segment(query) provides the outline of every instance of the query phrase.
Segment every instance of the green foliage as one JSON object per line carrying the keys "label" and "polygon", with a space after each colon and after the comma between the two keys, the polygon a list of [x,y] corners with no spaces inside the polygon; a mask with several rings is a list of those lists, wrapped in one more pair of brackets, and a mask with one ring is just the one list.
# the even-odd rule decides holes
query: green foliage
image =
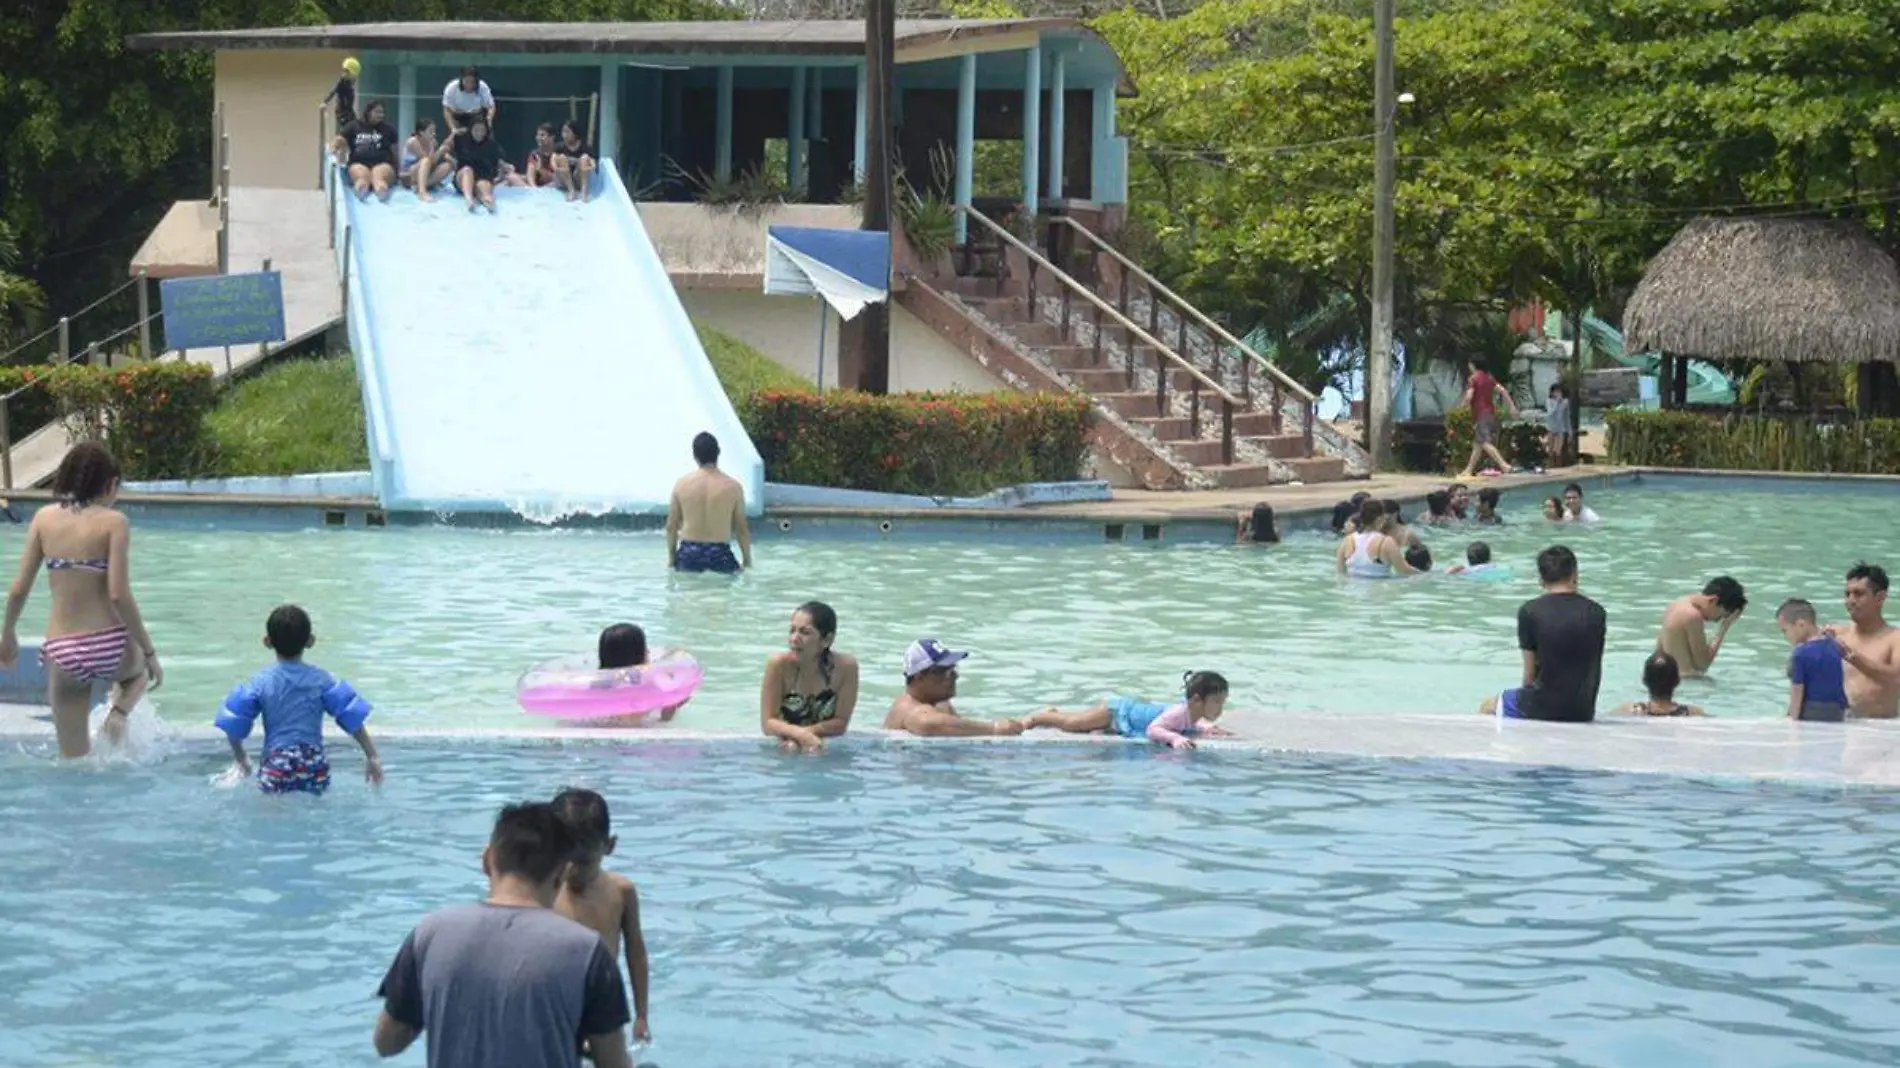
{"label": "green foliage", "polygon": [[11,397],[6,402],[10,443],[16,443],[54,420],[59,413],[51,393],[38,383],[46,374],[47,368],[40,366],[0,366],[0,393]]}
{"label": "green foliage", "polygon": [[740,405],[741,418],[765,462],[767,478],[781,482],[939,496],[974,495],[1025,482],[1071,480],[1079,476],[1087,446],[1090,410],[1086,398],[1064,394],[911,394],[884,396],[838,391],[821,394],[769,392],[754,394]]}
{"label": "green foliage", "polygon": [[[1545,429],[1535,424],[1519,422],[1499,425],[1496,444],[1499,450],[1512,465],[1529,470],[1546,467]],[[1475,422],[1469,408],[1459,408],[1447,413],[1445,421],[1445,436],[1442,448],[1444,470],[1453,473],[1461,472],[1469,459],[1475,435]]]}
{"label": "green foliage", "polygon": [[783,367],[751,346],[711,328],[699,326],[697,330],[700,341],[729,400],[737,407],[747,396],[759,391],[813,391],[813,386],[798,374]]}
{"label": "green foliage", "polygon": [[1722,470],[1873,474],[1900,474],[1900,419],[1873,419],[1826,425],[1805,418],[1776,418],[1758,415],[1718,417],[1679,411],[1614,411],[1607,414],[1609,462],[1620,465]]}
{"label": "green foliage", "polygon": [[0,350],[9,349],[17,332],[16,327],[25,320],[27,315],[43,306],[43,294],[34,282],[13,272],[19,262],[19,249],[12,232],[4,221],[0,221]]}
{"label": "green foliage", "polygon": [[205,419],[219,459],[218,473],[225,476],[282,475],[365,470],[368,465],[367,440],[359,387],[352,359],[347,355],[282,363],[228,389]]}
{"label": "green foliage", "polygon": [[118,458],[127,479],[188,478],[210,473],[215,463],[215,443],[206,430],[205,417],[216,401],[217,389],[211,367],[202,363],[146,362],[115,369],[69,364],[48,368],[38,378],[50,394],[69,433],[76,439],[103,440]]}

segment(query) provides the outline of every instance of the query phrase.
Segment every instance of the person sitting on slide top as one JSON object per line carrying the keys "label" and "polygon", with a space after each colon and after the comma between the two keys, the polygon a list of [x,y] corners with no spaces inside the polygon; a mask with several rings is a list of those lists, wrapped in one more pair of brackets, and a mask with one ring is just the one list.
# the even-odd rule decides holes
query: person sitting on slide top
{"label": "person sitting on slide top", "polygon": [[1676,660],[1668,652],[1654,652],[1644,665],[1641,677],[1648,696],[1647,700],[1625,704],[1618,709],[1623,714],[1664,717],[1704,716],[1701,707],[1682,704],[1674,700],[1673,695],[1681,680],[1681,674]]}
{"label": "person sitting on slide top", "polygon": [[322,737],[324,715],[329,714],[359,744],[365,756],[365,779],[379,785],[384,777],[379,757],[365,725],[372,709],[347,682],[303,660],[304,652],[315,645],[310,618],[299,606],[285,605],[274,610],[267,619],[264,645],[275,652],[278,660],[232,690],[214,723],[228,737],[237,772],[248,778],[253,772],[243,745],[260,715],[264,720],[265,739],[257,771],[258,784],[263,793],[324,793],[330,785],[330,769]]}
{"label": "person sitting on slide top", "polygon": [[339,165],[347,165],[348,176],[359,200],[366,200],[372,191],[381,199],[386,201],[396,181],[399,137],[394,127],[386,121],[384,104],[378,100],[372,100],[366,106],[361,117],[344,127],[333,141],[332,147]]}
{"label": "person sitting on slide top", "polygon": [[1217,724],[1231,688],[1222,675],[1211,671],[1190,671],[1183,675],[1184,700],[1168,705],[1122,696],[1111,696],[1088,710],[1066,713],[1052,707],[1032,714],[1023,721],[1028,729],[1047,727],[1070,733],[1112,733],[1125,738],[1142,738],[1177,749],[1194,747],[1194,736],[1204,734],[1213,738],[1231,734]]}
{"label": "person sitting on slide top", "polygon": [[591,186],[596,166],[592,148],[585,141],[576,122],[569,120],[562,124],[560,141],[554,148],[553,162],[556,174],[569,200],[589,201],[591,194]]}
{"label": "person sitting on slide top", "polygon": [[761,688],[760,707],[762,732],[781,741],[781,749],[820,752],[827,738],[844,735],[854,712],[859,688],[859,665],[856,658],[833,649],[838,623],[835,611],[824,602],[812,601],[801,605],[792,613],[786,651],[773,654],[767,662]]}
{"label": "person sitting on slide top", "polygon": [[495,210],[494,187],[501,178],[503,155],[501,147],[490,134],[486,120],[478,116],[470,120],[468,128],[457,132],[450,141],[446,153],[455,171],[457,187],[462,192],[470,212],[475,212],[479,206],[486,206],[492,215]]}
{"label": "person sitting on slide top", "polygon": [[453,163],[446,158],[444,147],[437,140],[435,122],[429,118],[416,121],[411,135],[404,144],[401,180],[413,188],[419,200],[426,203],[433,199],[431,191],[447,182],[453,171]]}
{"label": "person sitting on slide top", "polygon": [[[1656,651],[1669,653],[1675,660],[1685,677],[1701,677],[1711,669],[1730,628],[1739,618],[1747,604],[1744,587],[1732,577],[1724,575],[1710,580],[1701,592],[1674,600],[1665,610],[1655,645]],[[1714,642],[1709,642],[1706,633],[1706,622],[1720,621]]]}
{"label": "person sitting on slide top", "polygon": [[552,124],[544,122],[538,125],[535,134],[535,147],[531,149],[525,162],[526,181],[530,187],[541,188],[557,185],[557,180],[554,167],[555,130]]}
{"label": "person sitting on slide top", "polygon": [[496,115],[496,103],[490,87],[480,76],[479,68],[465,65],[457,79],[451,80],[445,87],[442,99],[444,120],[451,136],[469,129],[478,118],[492,128]]}
{"label": "person sitting on slide top", "polygon": [[1024,722],[1015,718],[990,721],[967,718],[958,713],[952,704],[957,684],[957,665],[968,656],[967,652],[950,650],[934,639],[926,638],[914,642],[907,648],[904,661],[905,689],[893,703],[883,723],[884,729],[904,731],[921,736],[1010,736],[1022,734]]}

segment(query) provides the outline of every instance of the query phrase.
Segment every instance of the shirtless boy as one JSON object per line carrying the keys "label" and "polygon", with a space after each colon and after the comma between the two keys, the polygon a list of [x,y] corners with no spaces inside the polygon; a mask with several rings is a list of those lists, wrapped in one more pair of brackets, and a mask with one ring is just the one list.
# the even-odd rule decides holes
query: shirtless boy
{"label": "shirtless boy", "polygon": [[883,724],[886,730],[900,730],[923,736],[948,736],[1021,735],[1025,723],[1016,719],[989,721],[966,718],[956,712],[952,703],[956,690],[957,664],[967,657],[967,652],[950,650],[934,639],[922,639],[911,643],[905,654],[905,690],[894,702]]}
{"label": "shirtless boy", "polygon": [[1847,572],[1843,602],[1851,622],[1830,629],[1842,648],[1849,713],[1853,717],[1890,719],[1900,715],[1900,631],[1884,621],[1883,612],[1890,580],[1882,567],[1859,561]]}
{"label": "shirtless boy", "polygon": [[[669,566],[680,571],[734,573],[753,567],[750,534],[746,519],[743,489],[736,480],[718,470],[719,443],[711,433],[701,432],[693,439],[692,450],[698,469],[677,481],[670,500],[666,530]],[[743,560],[735,559],[729,543],[737,540]]]}
{"label": "shirtless boy", "polygon": [[598,932],[618,963],[623,943],[634,988],[633,1040],[640,1042],[651,1041],[648,1025],[649,985],[649,962],[639,918],[639,900],[636,887],[627,877],[602,870],[602,858],[613,853],[617,841],[610,833],[609,809],[603,797],[594,791],[569,788],[556,795],[552,804],[582,850],[563,881],[554,908],[558,913]]}
{"label": "shirtless boy", "polygon": [[[1681,675],[1686,678],[1705,675],[1711,667],[1730,628],[1743,612],[1747,602],[1743,586],[1730,576],[1720,576],[1709,581],[1701,593],[1683,597],[1671,603],[1665,611],[1654,651],[1669,654],[1679,666]],[[1705,624],[1719,620],[1718,631],[1712,643],[1708,641]]]}

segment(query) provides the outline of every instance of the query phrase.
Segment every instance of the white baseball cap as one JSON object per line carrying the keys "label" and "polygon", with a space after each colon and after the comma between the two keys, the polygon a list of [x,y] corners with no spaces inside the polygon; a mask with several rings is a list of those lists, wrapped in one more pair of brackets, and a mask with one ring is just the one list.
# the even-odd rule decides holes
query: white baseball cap
{"label": "white baseball cap", "polygon": [[904,660],[904,671],[906,681],[930,670],[951,667],[967,658],[969,652],[950,650],[931,637],[912,642],[906,650]]}

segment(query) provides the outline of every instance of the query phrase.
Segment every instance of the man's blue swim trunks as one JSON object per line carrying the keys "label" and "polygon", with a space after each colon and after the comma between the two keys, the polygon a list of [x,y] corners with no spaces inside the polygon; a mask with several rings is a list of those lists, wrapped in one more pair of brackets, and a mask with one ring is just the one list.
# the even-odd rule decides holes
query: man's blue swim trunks
{"label": "man's blue swim trunks", "polygon": [[737,573],[742,569],[728,544],[690,541],[682,541],[678,546],[676,556],[676,570],[683,572],[700,572]]}

